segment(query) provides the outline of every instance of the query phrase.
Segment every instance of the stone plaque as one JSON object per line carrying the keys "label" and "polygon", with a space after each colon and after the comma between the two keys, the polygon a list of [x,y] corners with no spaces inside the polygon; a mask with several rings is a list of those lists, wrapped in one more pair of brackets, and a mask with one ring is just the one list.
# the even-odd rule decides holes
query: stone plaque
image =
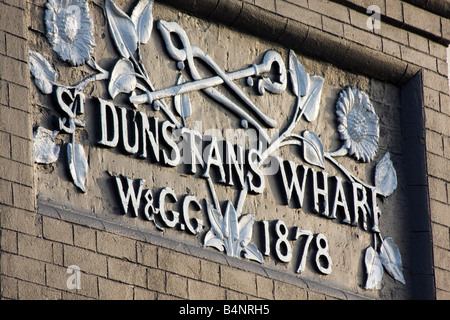
{"label": "stone plaque", "polygon": [[34,149],[37,176],[36,185],[39,202],[71,209],[150,236],[157,236],[204,250],[205,255],[216,253],[327,286],[373,297],[383,285],[387,296],[392,289],[401,297],[406,283],[403,257],[408,245],[406,234],[408,195],[403,187],[406,174],[402,168],[400,89],[396,86],[340,69],[330,64],[307,57],[275,44],[184,13],[152,1],[105,1],[103,7],[80,0],[48,0],[45,13],[46,37],[33,42],[47,41],[48,45],[29,52],[30,68],[34,83],[33,102],[35,106]]}

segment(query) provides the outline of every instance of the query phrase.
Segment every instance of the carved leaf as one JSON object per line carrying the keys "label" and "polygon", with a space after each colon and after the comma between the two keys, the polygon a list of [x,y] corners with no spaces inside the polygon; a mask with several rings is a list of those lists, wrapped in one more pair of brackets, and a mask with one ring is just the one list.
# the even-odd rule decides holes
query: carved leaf
{"label": "carved leaf", "polygon": [[318,166],[324,169],[324,154],[323,147],[322,143],[320,139],[315,133],[305,130],[303,133],[304,142],[303,145],[303,154],[304,160],[310,164]]}
{"label": "carved leaf", "polygon": [[397,186],[397,178],[396,171],[391,160],[390,161],[390,156],[389,151],[376,166],[375,173],[375,186],[377,192],[385,197],[387,197],[393,193]]}
{"label": "carved leaf", "polygon": [[303,100],[303,104],[302,108],[304,109],[304,114],[303,114],[307,121],[312,122],[317,118],[319,112],[320,106],[320,102],[322,90],[324,79],[319,76],[309,76],[310,83],[309,88],[307,92],[307,96]]}
{"label": "carved leaf", "polygon": [[112,0],[105,0],[105,7],[110,31],[112,37],[121,56],[128,59],[137,49],[138,43],[138,39],[134,23],[129,16],[124,13],[121,9],[116,6]]}
{"label": "carved leaf", "polygon": [[205,247],[211,246],[221,251],[226,251],[227,255],[239,258],[242,252],[246,258],[263,263],[263,257],[254,244],[250,242],[252,236],[254,220],[254,215],[250,214],[246,215],[242,215],[238,218],[239,215],[230,201],[228,201],[223,218],[220,212],[207,202],[207,211],[211,227],[211,228],[206,234],[203,242]]}
{"label": "carved leaf", "polygon": [[252,235],[254,220],[254,215],[250,214],[248,214],[241,216],[241,217],[238,224],[239,232],[239,240],[241,247],[245,247],[250,243]]}
{"label": "carved leaf", "polygon": [[[174,102],[175,108],[178,114],[184,119],[188,117],[192,114],[191,105],[189,96],[188,92],[180,95],[176,95],[174,98]],[[180,74],[179,79],[178,77],[177,85],[181,85],[181,84],[185,83],[184,77]]]}
{"label": "carved leaf", "polygon": [[365,284],[365,289],[371,289],[378,288],[382,278],[383,274],[383,267],[378,253],[370,246],[365,250],[365,263],[367,275],[366,286]]}
{"label": "carved leaf", "polygon": [[213,231],[214,230],[209,230],[205,236],[204,241],[204,246],[207,247],[213,247],[217,249],[222,252],[223,250],[224,252],[224,245],[223,240],[217,237]]}
{"label": "carved leaf", "polygon": [[244,254],[244,257],[248,259],[258,261],[259,263],[263,263],[263,258],[256,245],[250,242],[252,237],[254,221],[255,216],[252,214],[242,215],[239,221],[239,243],[241,250]]}
{"label": "carved leaf", "polygon": [[226,238],[225,245],[226,250],[228,255],[235,256],[237,252],[239,244],[239,232],[238,219],[236,211],[234,207],[229,200],[227,203],[226,209],[223,220],[223,225],[224,237]]}
{"label": "carved leaf", "polygon": [[67,154],[68,158],[69,170],[75,185],[84,192],[86,192],[85,187],[86,178],[88,169],[88,165],[87,160],[84,149],[80,144],[72,143],[67,143]]}
{"label": "carved leaf", "polygon": [[129,93],[133,91],[136,87],[137,83],[136,78],[136,74],[134,70],[133,64],[127,58],[121,58],[116,64],[111,74],[108,90],[113,100],[117,94],[122,93]]}
{"label": "carved leaf", "polygon": [[394,243],[392,237],[388,237],[384,239],[382,244],[380,248],[380,259],[382,264],[388,273],[390,275],[396,280],[404,284],[405,284],[405,281],[402,268],[401,254],[398,248]]}
{"label": "carved leaf", "polygon": [[140,0],[134,9],[131,16],[131,20],[134,22],[136,29],[139,41],[142,44],[146,44],[151,36],[153,25],[153,19],[152,12],[153,0]]}
{"label": "carved leaf", "polygon": [[294,52],[291,49],[289,56],[289,72],[295,96],[302,97],[302,104],[303,114],[307,121],[311,122],[316,119],[319,111],[321,94],[324,80],[321,76],[310,76],[304,69],[303,65],[299,61]]}
{"label": "carved leaf", "polygon": [[45,94],[50,94],[53,90],[53,85],[57,79],[57,74],[55,70],[52,66],[40,53],[30,50],[29,52],[29,56],[30,70],[32,74],[35,78],[35,83],[38,88]]}
{"label": "carved leaf", "polygon": [[36,163],[47,164],[53,163],[57,161],[58,157],[59,157],[60,147],[55,144],[54,139],[53,131],[46,129],[42,127],[38,127],[35,131],[33,135],[34,159]]}
{"label": "carved leaf", "polygon": [[289,73],[291,77],[292,87],[294,94],[298,97],[302,97],[306,95],[309,90],[309,75],[305,71],[303,65],[299,61],[294,52],[294,51],[290,50],[289,57]]}

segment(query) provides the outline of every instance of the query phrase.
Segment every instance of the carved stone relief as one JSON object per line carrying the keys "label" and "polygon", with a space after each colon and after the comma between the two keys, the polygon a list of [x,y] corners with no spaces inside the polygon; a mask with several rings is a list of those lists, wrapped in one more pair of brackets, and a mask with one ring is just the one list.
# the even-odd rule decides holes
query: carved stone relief
{"label": "carved stone relief", "polygon": [[[189,174],[206,184],[208,196],[203,198],[188,192],[181,201],[169,186],[163,186],[157,198],[154,192],[144,189],[145,181],[137,172],[133,178],[124,177],[109,165],[104,169],[113,181],[123,213],[138,217],[142,210],[144,220],[149,221],[161,232],[171,229],[185,231],[197,237],[199,243],[206,248],[211,247],[233,257],[251,260],[263,264],[273,255],[284,264],[293,261],[293,240],[303,243],[303,249],[296,262],[296,274],[304,274],[308,259],[325,276],[335,271],[333,254],[329,250],[331,244],[325,233],[296,226],[291,228],[280,218],[271,223],[256,212],[247,213],[249,199],[268,193],[268,176],[280,176],[277,187],[284,205],[289,206],[293,198],[297,198],[300,209],[307,200],[305,190],[312,185],[312,208],[318,219],[332,220],[350,228],[361,225],[363,230],[372,234],[372,243],[362,251],[366,276],[362,286],[366,289],[379,288],[384,270],[397,281],[405,283],[400,252],[391,237],[382,237],[379,220],[383,218],[377,199],[389,197],[397,189],[397,173],[388,151],[374,167],[372,182],[366,182],[341,160],[349,157],[356,161],[356,166],[374,161],[379,153],[380,122],[368,93],[349,86],[342,86],[334,105],[336,121],[335,134],[340,138],[339,147],[329,151],[319,128],[322,105],[331,102],[323,100],[324,77],[309,74],[293,50],[287,53],[287,61],[275,50],[266,50],[259,61],[242,61],[250,66],[228,71],[201,48],[192,43],[186,30],[174,21],[154,20],[153,0],[138,0],[129,16],[111,0],[105,0],[106,20],[116,60],[108,67],[94,61],[94,24],[85,0],[48,0],[45,18],[48,40],[60,59],[74,68],[87,65],[92,72],[77,83],[68,85],[59,83],[58,72],[43,54],[30,50],[30,69],[37,87],[44,95],[55,95],[58,119],[56,128],[37,127],[34,134],[35,162],[39,164],[57,163],[60,149],[66,150],[67,170],[75,186],[88,197],[95,182],[90,174],[95,158],[105,157],[105,150],[121,149],[128,156],[146,159],[150,149],[158,165],[169,168],[176,176],[178,167],[185,163]],[[240,129],[256,131],[256,146],[238,145],[203,135],[190,120],[193,115],[203,112],[197,104],[200,93],[226,117],[239,119]],[[156,83],[152,67],[144,53],[152,41],[159,41],[176,68],[171,87]],[[287,94],[292,104],[275,106],[288,119],[283,123],[268,113],[263,98]],[[76,132],[95,120],[101,137],[94,146],[84,146]],[[85,88],[99,82],[107,88],[107,96],[92,98]],[[88,99],[95,100],[100,121],[86,115],[85,108]],[[297,157],[286,160],[280,156],[288,148],[295,148]],[[179,211],[165,209],[165,202],[181,202]],[[218,185],[232,187],[237,193],[217,192]],[[57,145],[55,138],[59,135],[68,135],[68,142]],[[192,209],[206,212],[202,217],[190,218]],[[255,226],[262,226],[257,233],[264,241],[255,241]],[[163,119],[146,115],[150,110]],[[277,172],[270,172],[271,165],[276,164]],[[248,94],[253,87],[258,96]],[[115,104],[119,98],[126,103]],[[110,157],[119,157],[116,151]],[[183,141],[174,139],[177,134]]]}

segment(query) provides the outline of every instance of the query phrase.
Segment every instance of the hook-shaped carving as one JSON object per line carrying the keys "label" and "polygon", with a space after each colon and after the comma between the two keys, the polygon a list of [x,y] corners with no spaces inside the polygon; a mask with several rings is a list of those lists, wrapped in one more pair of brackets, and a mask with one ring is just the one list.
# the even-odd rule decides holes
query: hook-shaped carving
{"label": "hook-shaped carving", "polygon": [[[191,45],[187,35],[185,31],[175,22],[167,22],[161,20],[157,22],[157,27],[160,31],[166,45],[166,47],[172,59],[179,61],[185,61],[189,57],[191,50]],[[183,46],[181,50],[172,42],[171,33],[175,33],[179,38]]]}

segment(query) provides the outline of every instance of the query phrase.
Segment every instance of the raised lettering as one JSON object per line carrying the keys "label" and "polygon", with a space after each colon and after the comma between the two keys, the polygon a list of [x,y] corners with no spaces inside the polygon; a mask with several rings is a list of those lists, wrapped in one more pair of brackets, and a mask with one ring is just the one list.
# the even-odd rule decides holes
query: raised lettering
{"label": "raised lettering", "polygon": [[[278,157],[276,158],[279,163],[281,176],[283,184],[282,183],[285,196],[284,200],[287,206],[290,202],[294,192],[295,192],[297,201],[300,208],[303,207],[303,203],[305,194],[305,190],[307,173],[309,168],[301,165],[297,165],[294,161],[285,161]],[[301,184],[300,186],[299,178],[300,174],[298,171],[299,166],[302,168],[301,179]],[[289,167],[289,172],[286,171],[286,167]],[[288,166],[284,166],[287,162]],[[289,177],[292,179],[289,182]]]}
{"label": "raised lettering", "polygon": [[[136,112],[132,110],[128,110],[122,107],[117,107],[120,111],[121,117],[121,125],[122,139],[123,147],[126,152],[130,154],[136,154],[139,149],[139,133],[137,124],[135,121],[136,116]],[[131,132],[129,132],[129,127],[127,115],[130,111],[132,114],[132,118],[130,122],[134,125],[134,130],[131,129]],[[134,145],[130,145],[130,135],[134,141]]]}
{"label": "raised lettering", "polygon": [[[319,213],[325,216],[329,217],[328,200],[328,181],[327,179],[328,173],[322,171],[318,172],[312,169],[311,168],[313,179],[313,197],[314,209],[313,207],[314,212]],[[319,175],[323,176],[322,177],[321,182],[321,188],[319,185]]]}
{"label": "raised lettering", "polygon": [[[139,157],[143,158],[147,158],[147,142],[149,140],[152,152],[152,156],[155,161],[159,162],[160,157],[159,142],[159,136],[158,117],[151,117],[151,122],[144,112],[139,112],[140,117],[142,126],[141,135],[141,151]],[[150,122],[152,123],[152,128],[150,128]]]}
{"label": "raised lettering", "polygon": [[168,121],[164,121],[162,124],[162,137],[165,142],[170,148],[172,151],[170,152],[171,156],[171,157],[168,156],[166,150],[162,150],[163,162],[166,165],[174,167],[178,165],[180,162],[180,152],[177,145],[175,141],[173,141],[169,134],[168,129],[171,128],[172,130],[176,127],[174,125]]}
{"label": "raised lettering", "polygon": [[240,189],[244,188],[244,152],[243,148],[236,144],[236,151],[232,144],[228,141],[224,141],[225,157],[225,166],[227,167],[228,177],[227,184],[234,185],[233,178],[233,171],[237,175]]}
{"label": "raised lettering", "polygon": [[[126,178],[127,186],[126,196],[125,194],[121,179],[119,176],[116,176],[115,179],[120,197],[123,210],[124,215],[128,212],[128,207],[131,199],[132,208],[133,208],[132,213],[134,217],[138,217],[138,211],[142,193],[142,188],[145,180],[139,179],[134,180]],[[133,185],[135,180],[138,184],[137,195]]]}
{"label": "raised lettering", "polygon": [[[260,156],[256,149],[250,149],[248,152],[248,157],[249,171],[247,174],[248,183],[249,187],[249,191],[256,194],[260,194],[264,191],[265,185],[265,177],[263,172],[261,169],[257,160]],[[259,180],[259,184],[255,183],[255,181]]]}
{"label": "raised lettering", "polygon": [[[161,190],[159,197],[159,213],[161,217],[161,218],[167,227],[172,228],[179,222],[179,212],[171,210],[167,211],[166,212],[165,206],[166,198],[171,198],[174,202],[178,201],[175,193],[171,188],[167,187],[166,187]],[[172,219],[169,218],[168,213],[172,215]]]}
{"label": "raised lettering", "polygon": [[201,211],[202,207],[196,198],[192,195],[188,195],[184,198],[183,203],[182,213],[184,222],[188,230],[193,234],[197,234],[201,231],[203,226],[203,222],[201,219],[193,218],[192,220],[196,222],[196,227],[193,226],[190,218],[188,213],[189,207],[192,203],[197,209],[197,211]]}
{"label": "raised lettering", "polygon": [[219,182],[221,183],[225,183],[225,173],[219,147],[217,141],[216,137],[211,137],[211,141],[209,145],[204,149],[206,167],[203,176],[205,178],[209,178],[210,176],[210,170],[211,166],[216,166],[219,170],[220,177]]}
{"label": "raised lettering", "polygon": [[333,204],[333,206],[329,217],[334,219],[335,218],[336,218],[337,207],[339,206],[339,207],[343,208],[344,214],[344,218],[343,223],[351,224],[350,223],[350,217],[346,199],[342,183],[342,178],[338,177],[333,177],[336,181],[336,186]]}
{"label": "raised lettering", "polygon": [[[101,135],[101,139],[98,143],[105,146],[112,147],[116,147],[118,143],[119,139],[119,122],[117,113],[115,107],[112,103],[106,101],[99,98],[100,106],[100,117]],[[108,125],[108,118],[110,118],[113,124]]]}
{"label": "raised lettering", "polygon": [[190,173],[194,175],[197,171],[197,165],[203,166],[204,164],[201,153],[202,147],[202,135],[198,131],[192,130],[186,128],[182,128],[181,133],[183,136],[183,140],[181,144],[182,158],[184,164],[190,165]]}
{"label": "raised lettering", "polygon": [[359,220],[359,214],[361,213],[363,221],[363,226],[364,230],[367,230],[367,217],[370,213],[369,210],[369,206],[367,200],[367,193],[365,187],[357,182],[352,182],[353,200],[353,217],[352,224],[356,226]]}

